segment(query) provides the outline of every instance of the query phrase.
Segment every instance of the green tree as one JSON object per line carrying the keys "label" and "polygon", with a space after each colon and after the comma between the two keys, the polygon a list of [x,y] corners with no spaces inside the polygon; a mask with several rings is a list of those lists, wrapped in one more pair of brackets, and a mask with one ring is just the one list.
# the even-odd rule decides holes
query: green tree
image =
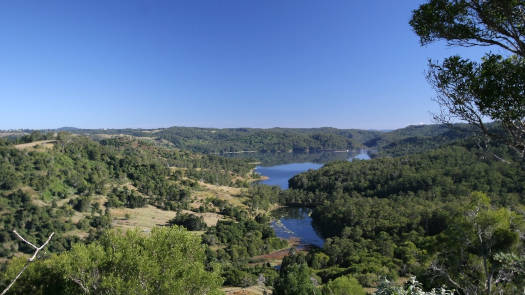
{"label": "green tree", "polygon": [[450,228],[444,232],[443,239],[444,246],[439,258],[430,268],[446,279],[447,283],[467,294],[490,294],[504,290],[504,281],[495,280],[499,273],[504,271],[504,267],[498,260],[496,254],[501,253],[511,253],[519,238],[517,230],[519,225],[519,218],[506,208],[492,209],[489,198],[484,193],[473,193],[471,201],[461,210],[459,215],[455,216],[450,223]]}
{"label": "green tree", "polygon": [[279,278],[275,281],[274,286],[274,295],[308,295],[321,294],[317,287],[312,283],[310,271],[307,265],[304,263],[302,264],[294,264],[289,266],[286,271],[281,271]]}
{"label": "green tree", "polygon": [[[217,271],[209,272],[204,268],[205,252],[199,238],[180,227],[157,227],[148,235],[142,233],[137,230],[130,230],[124,234],[119,232],[106,232],[100,240],[88,245],[82,244],[77,244],[70,250],[35,263],[31,266],[12,289],[12,294],[221,294],[219,288],[223,282]],[[18,269],[22,259],[15,259],[8,268],[6,275],[7,279],[12,276],[12,272]]]}
{"label": "green tree", "polygon": [[[471,46],[493,46],[503,50],[505,55],[487,53],[480,63],[456,56],[447,58],[440,64],[431,62],[428,77],[438,94],[437,101],[442,108],[441,114],[436,116],[439,120],[450,122],[456,119],[463,120],[480,128],[488,139],[504,139],[523,159],[525,155],[525,7],[525,0],[431,0],[414,10],[410,24],[419,37],[422,45],[443,39],[451,45],[470,47]],[[497,132],[492,131],[483,123],[487,119],[498,121],[505,131],[504,136]]]}
{"label": "green tree", "polygon": [[329,282],[323,286],[322,291],[322,295],[365,295],[366,293],[362,287],[356,279],[352,277],[348,276],[343,276]]}
{"label": "green tree", "polygon": [[305,255],[296,252],[295,248],[291,248],[288,255],[283,259],[279,273],[279,278],[276,279],[274,283],[274,290],[273,294],[280,295],[305,295],[320,294],[320,291],[314,283],[316,280],[313,276],[307,264]]}

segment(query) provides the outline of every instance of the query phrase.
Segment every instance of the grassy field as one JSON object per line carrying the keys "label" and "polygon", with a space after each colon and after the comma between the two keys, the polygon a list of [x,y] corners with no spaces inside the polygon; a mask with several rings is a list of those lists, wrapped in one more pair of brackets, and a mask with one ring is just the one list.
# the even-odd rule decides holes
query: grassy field
{"label": "grassy field", "polygon": [[19,144],[14,146],[15,148],[20,150],[27,149],[35,148],[39,147],[46,148],[52,148],[54,143],[57,141],[55,140],[43,140],[41,141],[36,141],[29,143]]}
{"label": "grassy field", "polygon": [[150,205],[148,205],[142,208],[119,208],[109,209],[113,219],[112,225],[116,228],[131,229],[136,227],[148,232],[155,226],[162,226],[167,224],[169,220],[173,219],[176,215],[175,211],[162,210]]}
{"label": "grassy field", "polygon": [[202,182],[199,182],[200,190],[192,192],[192,197],[196,198],[196,203],[199,204],[204,200],[208,198],[217,198],[228,202],[235,206],[244,207],[248,207],[243,203],[246,199],[244,197],[240,197],[243,189],[239,188],[224,186],[214,185]]}

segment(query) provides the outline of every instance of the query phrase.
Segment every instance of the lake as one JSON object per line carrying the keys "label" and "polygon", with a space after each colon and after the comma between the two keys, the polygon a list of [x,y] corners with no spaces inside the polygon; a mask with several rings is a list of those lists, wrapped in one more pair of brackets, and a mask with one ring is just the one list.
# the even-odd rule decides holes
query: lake
{"label": "lake", "polygon": [[[313,227],[311,215],[312,209],[304,207],[284,207],[273,211],[272,214],[275,219],[271,224],[277,236],[284,239],[299,238],[299,249],[311,245],[319,247],[323,247],[324,241]],[[310,169],[319,169],[322,165],[328,161],[320,161],[314,162],[300,162],[277,164],[279,165],[265,166],[261,165],[256,167],[256,172],[269,178],[260,182],[269,185],[276,185],[284,189],[288,189],[288,180],[294,176]],[[318,154],[314,155],[315,159],[328,159],[341,158],[349,161],[358,160],[366,160],[371,159],[365,150],[362,150],[358,153],[331,153],[331,155],[322,155]],[[307,156],[301,155],[303,159]]]}
{"label": "lake", "polygon": [[269,185],[276,185],[284,189],[288,189],[288,180],[294,176],[310,169],[319,169],[326,163],[334,159],[341,160],[345,159],[351,161],[355,159],[364,160],[371,159],[365,150],[362,150],[358,153],[339,153],[333,152],[317,153],[310,156],[320,161],[315,160],[311,162],[308,161],[304,162],[282,163],[283,164],[268,166],[260,165],[255,168],[256,172],[264,176],[269,178],[260,182]]}

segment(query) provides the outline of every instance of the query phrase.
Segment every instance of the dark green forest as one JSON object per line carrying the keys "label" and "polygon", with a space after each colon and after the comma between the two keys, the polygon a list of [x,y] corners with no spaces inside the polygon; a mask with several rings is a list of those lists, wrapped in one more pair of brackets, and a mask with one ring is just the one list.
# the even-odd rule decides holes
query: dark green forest
{"label": "dark green forest", "polygon": [[[281,202],[294,206],[315,206],[312,216],[316,228],[328,239],[320,253],[327,255],[323,268],[317,273],[326,280],[350,274],[365,286],[371,286],[383,276],[394,280],[399,277],[414,275],[428,288],[444,284],[467,293],[474,291],[478,293],[484,290],[487,280],[504,274],[516,266],[505,255],[520,257],[524,246],[519,236],[524,228],[522,211],[525,186],[525,175],[521,161],[505,163],[488,156],[474,145],[456,144],[419,154],[392,158],[380,158],[367,161],[339,162],[330,163],[318,170],[305,172],[290,179],[290,190],[281,194]],[[521,283],[510,280],[501,282],[495,287],[506,294],[518,292]],[[521,274],[513,279],[522,282]],[[461,284],[451,284],[461,279]],[[507,151],[503,148],[497,151],[503,152]]]}
{"label": "dark green forest", "polygon": [[[162,129],[87,129],[64,128],[70,132],[77,134],[88,135],[96,139],[104,138],[104,135],[118,136],[127,135],[151,140],[161,144],[168,144],[179,149],[208,154],[224,154],[242,152],[274,153],[279,152],[312,153],[323,151],[344,150],[351,150],[366,148],[377,152],[382,156],[388,155],[395,156],[428,150],[454,141],[458,139],[472,136],[476,134],[476,130],[464,124],[455,124],[449,125],[437,124],[435,125],[416,125],[391,131],[325,128],[273,128],[269,129],[245,128],[218,129],[214,128],[180,127],[173,127]],[[16,138],[20,143],[30,139],[30,135]],[[31,134],[34,134],[33,130],[21,130]],[[53,132],[60,131],[61,130],[48,130]],[[245,156],[250,157],[249,153]]]}

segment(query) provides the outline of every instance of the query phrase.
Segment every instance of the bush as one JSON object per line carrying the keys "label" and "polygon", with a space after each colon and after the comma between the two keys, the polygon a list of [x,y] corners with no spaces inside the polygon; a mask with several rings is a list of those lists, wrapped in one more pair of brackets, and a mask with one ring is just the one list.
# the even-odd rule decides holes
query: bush
{"label": "bush", "polygon": [[207,226],[202,217],[203,216],[198,216],[191,214],[182,213],[178,213],[176,217],[169,221],[170,226],[171,225],[178,225],[182,226],[191,231],[204,230]]}
{"label": "bush", "polygon": [[365,295],[366,293],[362,287],[359,283],[354,277],[348,276],[343,276],[329,282],[323,286],[322,291],[322,295]]}

